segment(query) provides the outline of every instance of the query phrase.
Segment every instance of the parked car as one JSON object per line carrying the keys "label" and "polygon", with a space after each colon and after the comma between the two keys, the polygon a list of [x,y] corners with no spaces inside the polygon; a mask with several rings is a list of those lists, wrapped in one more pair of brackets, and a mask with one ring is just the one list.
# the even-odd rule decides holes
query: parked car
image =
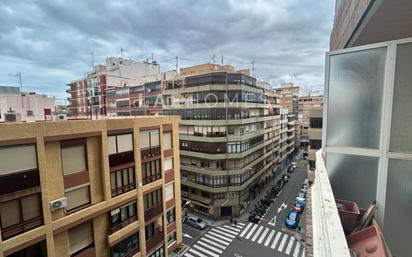
{"label": "parked car", "polygon": [[202,219],[198,217],[193,215],[190,215],[185,218],[184,222],[189,225],[202,230],[206,228],[207,226],[207,225]]}
{"label": "parked car", "polygon": [[298,194],[303,194],[306,199],[307,190],[301,189]]}
{"label": "parked car", "polygon": [[301,203],[301,202],[296,201],[293,206],[292,209],[293,210],[299,213],[299,214],[303,212],[304,208],[304,207]]}
{"label": "parked car", "polygon": [[297,196],[297,198],[301,198],[306,199],[306,197],[305,193],[303,193],[299,192]]}
{"label": "parked car", "polygon": [[288,181],[290,176],[286,175],[283,175],[282,177],[282,181],[285,185]]}
{"label": "parked car", "polygon": [[289,228],[290,229],[296,229],[298,226],[300,218],[298,212],[293,210],[290,210],[288,213],[287,217],[285,221],[285,226]]}
{"label": "parked car", "polygon": [[301,206],[304,208],[305,208],[306,204],[306,203],[305,199],[299,198],[297,198],[295,202],[297,202],[295,203]]}
{"label": "parked car", "polygon": [[287,170],[288,173],[292,173],[294,170],[295,169],[291,166],[289,166]]}
{"label": "parked car", "polygon": [[289,165],[292,166],[295,170],[296,168],[296,164],[297,163],[293,162]]}
{"label": "parked car", "polygon": [[303,185],[308,186],[308,182],[309,183],[307,178],[306,180],[305,178]]}

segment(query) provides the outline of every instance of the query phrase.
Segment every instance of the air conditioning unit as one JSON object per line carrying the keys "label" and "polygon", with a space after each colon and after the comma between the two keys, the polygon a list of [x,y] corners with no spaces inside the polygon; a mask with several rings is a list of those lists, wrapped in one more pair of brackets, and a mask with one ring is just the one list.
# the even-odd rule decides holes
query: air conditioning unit
{"label": "air conditioning unit", "polygon": [[21,117],[20,113],[8,112],[7,114],[6,112],[4,116],[5,122],[19,122],[21,121]]}
{"label": "air conditioning unit", "polygon": [[55,199],[57,200],[50,201],[50,205],[51,211],[54,211],[58,209],[65,208],[67,205],[67,198],[65,197],[61,197],[63,198]]}

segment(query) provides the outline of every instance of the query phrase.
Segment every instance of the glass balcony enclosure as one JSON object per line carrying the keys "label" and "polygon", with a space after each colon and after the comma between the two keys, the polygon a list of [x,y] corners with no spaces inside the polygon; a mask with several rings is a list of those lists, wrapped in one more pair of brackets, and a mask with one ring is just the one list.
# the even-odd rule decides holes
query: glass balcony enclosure
{"label": "glass balcony enclosure", "polygon": [[412,95],[412,37],[403,40],[392,41],[334,51],[327,53],[326,58],[324,120],[324,125],[322,147],[325,153],[326,168],[335,197],[357,202],[361,208],[366,208],[375,198],[378,204],[377,217],[390,247],[395,256],[412,256],[412,251],[408,244],[410,240],[409,233],[412,229],[412,222],[410,218],[412,211]]}

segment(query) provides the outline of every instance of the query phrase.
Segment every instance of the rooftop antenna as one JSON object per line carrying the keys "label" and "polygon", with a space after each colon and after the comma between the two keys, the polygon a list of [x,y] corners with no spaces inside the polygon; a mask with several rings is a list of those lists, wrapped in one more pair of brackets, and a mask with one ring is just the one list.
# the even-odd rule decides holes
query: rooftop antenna
{"label": "rooftop antenna", "polygon": [[216,56],[217,55],[213,54],[211,60],[212,58],[212,60],[213,65],[216,61]]}
{"label": "rooftop antenna", "polygon": [[124,53],[125,49],[121,48],[120,51],[122,60],[123,58],[124,60]]}
{"label": "rooftop antenna", "polygon": [[153,63],[154,60],[153,51],[151,54],[151,59]]}
{"label": "rooftop antenna", "polygon": [[221,57],[221,67],[223,71],[224,59],[223,54]]}
{"label": "rooftop antenna", "polygon": [[95,52],[91,51],[91,57],[92,69],[94,66],[94,53]]}
{"label": "rooftop antenna", "polygon": [[255,78],[256,69],[255,71],[255,61],[253,58],[252,63],[252,74]]}
{"label": "rooftop antenna", "polygon": [[13,76],[19,79],[20,92],[21,96],[21,101],[22,113],[24,109],[23,93],[22,86],[22,72],[18,72],[15,74],[10,74],[10,76]]}
{"label": "rooftop antenna", "polygon": [[175,57],[176,63],[176,74],[178,75],[179,74],[178,69],[178,56]]}

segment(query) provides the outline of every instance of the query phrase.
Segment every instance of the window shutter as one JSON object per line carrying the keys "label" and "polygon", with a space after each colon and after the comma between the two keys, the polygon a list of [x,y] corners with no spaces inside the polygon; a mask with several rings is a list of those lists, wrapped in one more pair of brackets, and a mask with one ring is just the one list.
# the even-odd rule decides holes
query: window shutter
{"label": "window shutter", "polygon": [[166,185],[165,188],[165,201],[168,201],[174,198],[174,184],[173,182],[171,183]]}
{"label": "window shutter", "polygon": [[76,253],[85,248],[93,243],[93,235],[92,224],[88,222],[87,222],[73,228],[69,230],[69,245],[70,243],[69,253],[72,254]]}
{"label": "window shutter", "polygon": [[124,152],[133,151],[133,138],[132,134],[126,134],[124,135],[118,135],[117,137],[117,141],[118,153]]}
{"label": "window shutter", "polygon": [[167,132],[163,134],[163,150],[167,150],[172,149],[172,134],[171,132]]}
{"label": "window shutter", "polygon": [[61,148],[61,155],[63,171],[63,174],[66,175],[78,172],[85,171],[86,169],[86,148],[84,144],[81,145],[71,146]]}
{"label": "window shutter", "polygon": [[12,146],[0,147],[0,175],[4,175],[16,172],[27,170],[36,169],[37,167],[37,162],[36,149],[35,145],[20,145],[16,146]]}
{"label": "window shutter", "polygon": [[167,171],[173,169],[173,158],[166,158],[168,159],[164,159],[164,167],[163,171]]}

